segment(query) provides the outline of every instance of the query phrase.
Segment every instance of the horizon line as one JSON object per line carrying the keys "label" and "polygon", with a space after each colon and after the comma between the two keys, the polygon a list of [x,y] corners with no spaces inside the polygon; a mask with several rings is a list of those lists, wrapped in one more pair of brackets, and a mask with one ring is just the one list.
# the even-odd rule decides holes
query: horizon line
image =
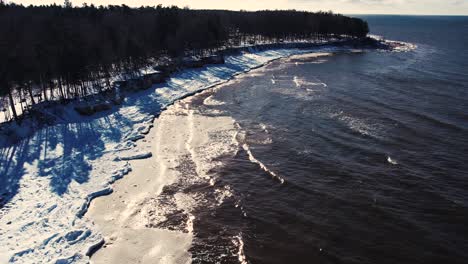
{"label": "horizon line", "polygon": [[[350,15],[370,15],[379,16],[437,16],[441,17],[445,16],[456,17],[468,17],[468,14],[436,14],[414,13],[403,13],[399,14],[393,13],[356,13],[336,12],[332,10],[315,10],[293,9],[295,8],[287,9],[282,9],[278,8],[274,9],[260,9],[254,10],[236,9],[200,8],[196,8],[188,6],[189,10],[208,10],[231,11],[244,11],[248,12],[265,11],[289,11],[310,12],[314,13],[319,12],[331,12],[335,14]],[[51,3],[53,4],[38,4],[40,5],[33,4],[25,5],[21,3],[17,3],[13,1],[9,1],[7,2],[3,1],[5,5],[13,4],[26,7],[35,6],[33,7],[50,6],[63,6],[63,4]],[[101,6],[105,7],[114,6],[124,6],[125,4],[94,5],[92,2],[88,6],[100,7]],[[125,5],[131,8],[152,7],[156,7],[159,5],[149,5],[133,6]],[[187,8],[176,5],[161,5],[164,7],[170,7],[175,6],[181,9]],[[83,5],[73,5],[72,8],[79,8],[83,7]]]}

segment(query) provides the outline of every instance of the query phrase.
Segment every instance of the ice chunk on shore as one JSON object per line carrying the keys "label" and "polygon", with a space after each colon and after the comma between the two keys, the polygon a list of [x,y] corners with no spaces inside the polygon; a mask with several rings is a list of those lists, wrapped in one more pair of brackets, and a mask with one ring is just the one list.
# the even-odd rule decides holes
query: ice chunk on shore
{"label": "ice chunk on shore", "polygon": [[121,160],[125,161],[132,160],[140,159],[144,159],[152,157],[152,153],[150,152],[142,152],[138,153],[130,154],[126,156],[117,156],[115,160]]}

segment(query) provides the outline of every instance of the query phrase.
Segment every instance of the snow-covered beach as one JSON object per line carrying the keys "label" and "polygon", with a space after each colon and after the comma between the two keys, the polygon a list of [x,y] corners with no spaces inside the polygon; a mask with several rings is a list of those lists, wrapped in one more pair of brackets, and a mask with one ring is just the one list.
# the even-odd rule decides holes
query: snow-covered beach
{"label": "snow-covered beach", "polygon": [[200,69],[185,70],[172,76],[167,83],[135,94],[127,98],[121,107],[90,117],[70,116],[71,122],[65,122],[36,131],[33,135],[13,145],[7,146],[1,149],[2,206],[0,213],[0,236],[7,238],[0,241],[0,261],[24,263],[49,262],[61,261],[79,263],[88,263],[90,252],[103,243],[103,232],[85,214],[92,199],[112,192],[111,184],[125,175],[133,168],[128,160],[149,157],[148,150],[137,146],[136,141],[144,138],[149,132],[155,117],[166,107],[181,98],[224,82],[239,74],[261,66],[270,61],[296,54],[315,52],[331,52],[347,49],[345,47],[323,46],[319,48],[301,49],[283,49],[245,52],[227,57],[225,65],[210,65]]}
{"label": "snow-covered beach", "polygon": [[[163,188],[172,185],[182,189],[190,184],[214,184],[215,178],[210,177],[210,171],[221,164],[215,160],[225,155],[234,155],[239,147],[236,140],[237,131],[232,118],[222,115],[204,116],[191,109],[188,103],[193,97],[189,97],[169,107],[155,122],[155,127],[145,139],[137,143],[139,149],[152,151],[153,155],[150,159],[130,161],[132,172],[114,185],[112,194],[94,200],[86,217],[94,221],[104,235],[106,243],[92,258],[93,263],[131,263],[138,259],[140,263],[191,263],[191,257],[188,251],[192,242],[194,216],[191,211],[201,204],[200,198],[181,193],[173,195],[162,194]],[[216,199],[219,205],[230,194],[228,190],[219,189]],[[165,226],[175,214],[179,218],[177,226]]]}

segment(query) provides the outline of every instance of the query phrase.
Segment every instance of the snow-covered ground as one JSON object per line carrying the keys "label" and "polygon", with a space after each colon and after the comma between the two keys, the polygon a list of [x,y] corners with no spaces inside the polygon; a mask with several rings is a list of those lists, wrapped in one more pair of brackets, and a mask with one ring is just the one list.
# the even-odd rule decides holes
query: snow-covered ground
{"label": "snow-covered ground", "polygon": [[227,57],[224,65],[210,65],[200,69],[187,70],[175,74],[164,84],[156,85],[149,89],[129,96],[121,106],[91,117],[80,117],[76,116],[58,124],[41,129],[19,143],[0,149],[0,204],[5,204],[0,210],[0,263],[86,263],[90,260],[87,255],[95,246],[102,244],[103,238],[94,224],[84,216],[92,198],[112,192],[111,184],[128,173],[132,169],[127,160],[151,157],[151,153],[137,148],[134,142],[145,137],[153,123],[153,119],[166,107],[176,100],[226,81],[236,75],[260,66],[272,60],[296,54],[337,51],[344,48],[326,47],[306,49],[284,49],[261,51],[252,51]]}

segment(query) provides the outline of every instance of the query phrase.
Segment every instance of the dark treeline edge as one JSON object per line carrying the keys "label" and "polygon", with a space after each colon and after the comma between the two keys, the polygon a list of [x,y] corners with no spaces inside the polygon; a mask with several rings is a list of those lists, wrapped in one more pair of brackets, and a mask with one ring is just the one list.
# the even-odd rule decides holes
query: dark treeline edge
{"label": "dark treeline edge", "polygon": [[53,5],[47,6],[25,6],[0,2],[0,95],[2,102],[1,111],[11,113],[12,119],[19,119],[14,102],[19,100],[21,108],[50,100],[66,101],[113,89],[110,79],[117,74],[124,73],[128,76],[138,75],[139,69],[152,65],[170,63],[186,56],[207,56],[218,51],[249,44],[291,41],[308,41],[327,40],[333,38],[361,38],[366,36],[369,31],[367,23],[362,20],[328,12],[311,12],[287,10],[249,12],[245,11],[205,10],[194,10],[163,6],[134,8],[126,6],[87,6],[77,7]]}

